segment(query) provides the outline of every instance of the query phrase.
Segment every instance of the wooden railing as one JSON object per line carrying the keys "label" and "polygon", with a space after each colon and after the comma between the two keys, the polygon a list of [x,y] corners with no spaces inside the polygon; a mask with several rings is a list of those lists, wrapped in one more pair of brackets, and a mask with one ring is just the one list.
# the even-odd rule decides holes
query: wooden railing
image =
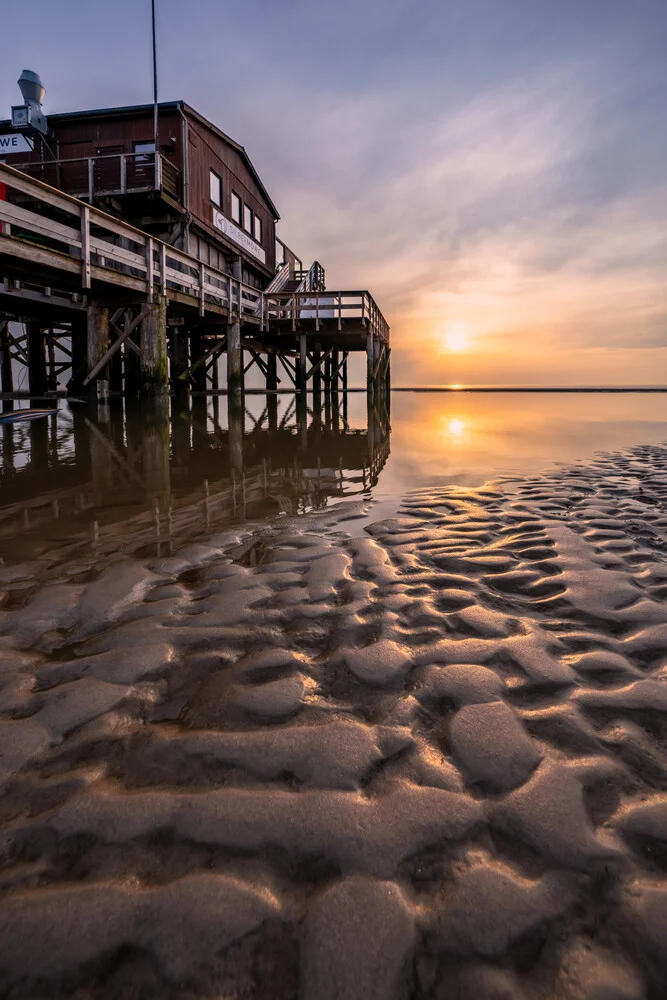
{"label": "wooden railing", "polygon": [[326,280],[325,269],[318,261],[314,261],[310,268],[306,271],[302,269],[295,272],[295,277],[300,283],[296,290],[299,292],[321,292],[326,290]]}
{"label": "wooden railing", "polygon": [[145,290],[149,302],[157,289],[163,293],[179,292],[197,300],[203,316],[207,303],[261,320],[265,312],[260,291],[97,209],[31,178],[16,169],[0,163],[0,181],[11,193],[28,197],[30,208],[9,200],[0,202],[0,220],[11,232],[0,235],[4,251],[34,262],[73,273],[80,271],[82,288],[89,289],[93,278],[137,290]]}
{"label": "wooden railing", "polygon": [[344,330],[346,321],[356,320],[377,338],[389,343],[390,328],[369,291],[325,291],[323,292],[299,292],[264,295],[266,312],[265,325],[288,324],[294,333],[307,321],[313,322],[316,331],[333,327],[339,331]]}
{"label": "wooden railing", "polygon": [[106,154],[92,157],[29,162],[16,165],[17,169],[72,196],[92,202],[95,197],[128,194],[162,190],[178,200],[181,196],[180,170],[160,153],[134,153],[129,154]]}
{"label": "wooden railing", "polygon": [[0,163],[0,192],[5,186],[8,200],[0,200],[0,253],[25,262],[27,268],[44,267],[79,277],[83,290],[91,289],[93,281],[116,285],[144,294],[147,302],[152,302],[155,292],[198,306],[201,317],[210,307],[256,322],[263,331],[272,326],[279,332],[284,331],[362,328],[387,343],[389,339],[389,327],[369,291],[347,291],[263,292],[107,214],[8,165]]}

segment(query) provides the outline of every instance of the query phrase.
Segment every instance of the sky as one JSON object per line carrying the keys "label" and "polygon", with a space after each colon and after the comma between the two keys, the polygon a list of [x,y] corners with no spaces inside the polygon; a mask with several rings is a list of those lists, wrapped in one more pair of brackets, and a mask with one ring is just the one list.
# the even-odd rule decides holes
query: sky
{"label": "sky", "polygon": [[[392,327],[393,384],[667,384],[667,0],[338,0],[334,2],[187,0],[157,0],[160,100],[184,99],[245,146],[280,211],[279,235],[306,261],[322,261],[330,288],[369,288]],[[19,99],[16,81],[24,67],[38,71],[47,90],[46,113],[151,101],[150,0],[31,0],[30,30],[25,30],[25,8],[13,3],[3,14],[3,35],[11,41],[0,66],[3,117]]]}

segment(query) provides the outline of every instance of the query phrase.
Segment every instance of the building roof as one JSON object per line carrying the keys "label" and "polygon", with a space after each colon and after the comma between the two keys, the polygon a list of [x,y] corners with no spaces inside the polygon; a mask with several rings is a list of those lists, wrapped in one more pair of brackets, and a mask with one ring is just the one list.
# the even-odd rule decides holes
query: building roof
{"label": "building roof", "polygon": [[[278,211],[259,176],[245,148],[234,140],[185,102],[181,101],[158,103],[158,110],[182,110],[208,128],[240,154],[273,213],[275,221],[281,219]],[[150,104],[127,106],[53,114],[47,115],[48,123],[64,122],[68,120],[107,117],[130,116],[138,114],[152,114],[154,106]],[[0,121],[0,127],[11,126],[11,120]]]}

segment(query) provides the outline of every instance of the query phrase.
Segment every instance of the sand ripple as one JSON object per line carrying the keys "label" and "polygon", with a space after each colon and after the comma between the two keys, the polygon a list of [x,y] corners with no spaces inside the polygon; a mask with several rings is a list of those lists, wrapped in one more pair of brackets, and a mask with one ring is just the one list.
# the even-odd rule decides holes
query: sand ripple
{"label": "sand ripple", "polygon": [[339,519],[307,518],[254,536],[224,537],[159,562],[112,561],[99,572],[28,587],[29,567],[1,579],[7,595],[0,623],[0,761],[2,844],[0,883],[0,984],[9,998],[234,998],[326,1000],[522,1000],[658,1000],[667,977],[667,450],[648,446],[522,480],[418,491],[405,498],[399,517],[372,525],[354,538],[354,509],[342,509]]}

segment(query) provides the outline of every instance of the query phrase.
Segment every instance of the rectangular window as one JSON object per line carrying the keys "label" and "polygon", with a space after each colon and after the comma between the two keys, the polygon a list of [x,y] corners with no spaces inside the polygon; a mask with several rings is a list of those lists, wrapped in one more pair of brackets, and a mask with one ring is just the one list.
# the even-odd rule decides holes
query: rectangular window
{"label": "rectangular window", "polygon": [[243,209],[243,227],[248,233],[252,234],[252,211],[249,206],[244,204]]}
{"label": "rectangular window", "polygon": [[[133,144],[133,151],[135,155],[135,162],[140,163],[152,163],[154,159],[155,147],[154,141],[135,141]],[[124,147],[114,148],[109,149],[113,152],[117,151],[124,152]]]}
{"label": "rectangular window", "polygon": [[231,199],[231,212],[232,220],[241,226],[242,204],[240,197],[234,192],[232,192]]}
{"label": "rectangular window", "polygon": [[256,214],[254,217],[254,237],[257,242],[261,244],[263,241],[262,224],[262,220]]}
{"label": "rectangular window", "polygon": [[217,207],[221,207],[222,197],[222,182],[220,177],[212,170],[210,172],[210,199]]}

